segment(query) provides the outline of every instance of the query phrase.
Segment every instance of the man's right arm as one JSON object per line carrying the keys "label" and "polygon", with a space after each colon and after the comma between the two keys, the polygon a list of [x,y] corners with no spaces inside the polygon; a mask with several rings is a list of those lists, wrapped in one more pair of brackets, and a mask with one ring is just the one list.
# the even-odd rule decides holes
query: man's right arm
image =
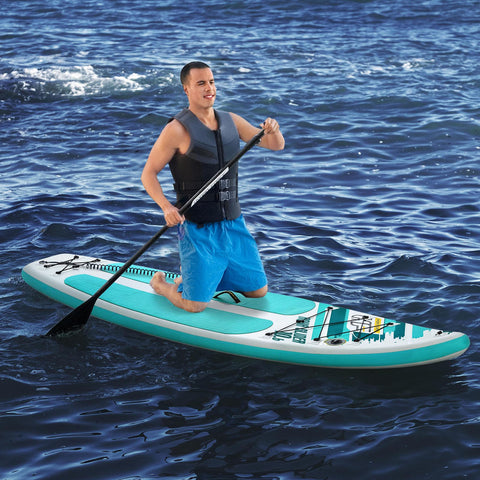
{"label": "man's right arm", "polygon": [[171,204],[164,194],[157,177],[160,171],[168,164],[175,154],[180,145],[184,135],[183,128],[179,122],[173,121],[166,125],[153,147],[148,158],[142,173],[141,180],[147,192],[155,202],[159,205],[163,212],[167,225],[173,226],[184,221],[184,217],[180,215],[177,208]]}

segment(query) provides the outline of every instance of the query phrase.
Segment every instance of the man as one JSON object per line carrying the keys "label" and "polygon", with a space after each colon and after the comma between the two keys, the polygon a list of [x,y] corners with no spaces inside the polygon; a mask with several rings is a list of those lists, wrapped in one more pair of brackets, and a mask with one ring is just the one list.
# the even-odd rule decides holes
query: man
{"label": "man", "polygon": [[[168,163],[175,182],[178,208],[198,190],[240,150],[240,139],[247,143],[260,130],[238,115],[214,110],[216,90],[213,74],[209,66],[202,62],[191,62],[183,68],[180,76],[183,88],[188,98],[189,106],[173,118],[164,128],[151,151],[142,174],[142,182],[147,192],[162,209],[167,226],[178,225],[182,278],[174,284],[166,282],[164,274],[158,273],[152,279],[151,286],[159,294],[164,296],[176,306],[190,312],[202,312],[217,290],[238,290],[248,297],[263,297],[268,291],[267,281],[255,242],[246,228],[238,201],[237,164],[197,203],[181,216],[178,210],[165,196],[156,176]],[[284,139],[275,120],[268,117],[262,125],[265,134],[258,145],[273,150],[284,149]]]}

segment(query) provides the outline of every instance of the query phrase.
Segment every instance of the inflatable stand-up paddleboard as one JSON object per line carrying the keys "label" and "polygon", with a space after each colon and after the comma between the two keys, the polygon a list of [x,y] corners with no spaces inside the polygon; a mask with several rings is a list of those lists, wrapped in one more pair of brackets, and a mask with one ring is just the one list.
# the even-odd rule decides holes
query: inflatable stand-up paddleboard
{"label": "inflatable stand-up paddleboard", "polygon": [[[256,299],[247,298],[236,292],[219,292],[202,313],[189,313],[174,306],[165,298],[155,293],[149,283],[156,270],[139,266],[131,266],[96,301],[92,315],[100,319],[143,333],[187,345],[238,356],[307,366],[358,369],[390,368],[416,366],[454,359],[466,351],[470,343],[467,335],[459,332],[450,332],[387,319],[375,314],[367,314],[310,300],[269,292],[265,297]],[[112,261],[70,254],[60,254],[33,262],[23,268],[22,275],[27,284],[53,300],[75,308],[87,300],[105,284],[123,265]],[[167,280],[172,282],[177,274],[165,272]]]}

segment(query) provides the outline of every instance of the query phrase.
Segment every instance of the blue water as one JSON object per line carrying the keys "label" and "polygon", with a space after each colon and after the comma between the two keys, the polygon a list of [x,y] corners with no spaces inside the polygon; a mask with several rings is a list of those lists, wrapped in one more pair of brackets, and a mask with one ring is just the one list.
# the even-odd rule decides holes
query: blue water
{"label": "blue water", "polygon": [[[480,4],[477,0],[265,1],[43,0],[3,1],[0,22],[0,237],[2,248],[0,282],[0,479],[143,480],[156,478],[193,480],[268,479],[475,479],[480,468],[479,382],[480,250]],[[269,115],[279,120],[288,146],[281,153],[254,149],[241,160],[241,196],[245,217],[258,242],[272,291],[315,299],[441,329],[464,331],[473,344],[460,359],[433,366],[377,372],[340,371],[296,367],[224,356],[158,340],[93,319],[82,333],[62,340],[42,336],[70,310],[41,296],[24,284],[19,273],[26,263],[54,253],[81,253],[120,261],[129,259],[162,225],[161,213],[141,187],[140,173],[154,142],[168,118],[186,105],[177,76],[182,65],[196,58],[210,63],[217,79],[217,108],[236,112],[257,125]],[[170,231],[142,257],[142,264],[178,271],[176,240]],[[160,179],[170,186],[168,171]]]}

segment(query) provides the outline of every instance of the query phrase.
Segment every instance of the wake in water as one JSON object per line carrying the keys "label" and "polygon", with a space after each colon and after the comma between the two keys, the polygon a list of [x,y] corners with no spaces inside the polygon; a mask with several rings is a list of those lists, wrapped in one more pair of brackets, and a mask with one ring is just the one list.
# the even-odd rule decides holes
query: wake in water
{"label": "wake in water", "polygon": [[0,99],[14,99],[26,102],[37,100],[50,100],[56,98],[102,96],[109,96],[113,94],[129,93],[143,91],[153,87],[157,88],[170,84],[173,80],[173,74],[158,73],[154,71],[145,73],[124,73],[119,74],[118,70],[113,71],[103,68],[98,68],[91,65],[84,66],[68,66],[34,67],[13,70],[9,72],[0,74]]}

